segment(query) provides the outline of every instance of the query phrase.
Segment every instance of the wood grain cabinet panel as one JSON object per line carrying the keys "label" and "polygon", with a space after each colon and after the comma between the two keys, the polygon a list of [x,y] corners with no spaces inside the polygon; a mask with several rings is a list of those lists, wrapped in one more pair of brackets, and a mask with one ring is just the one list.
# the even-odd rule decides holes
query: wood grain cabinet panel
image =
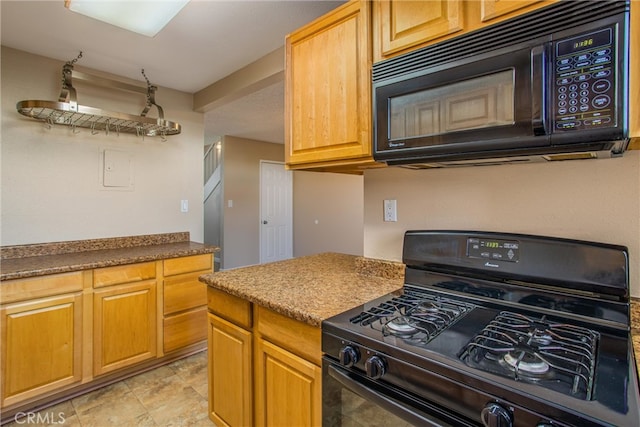
{"label": "wood grain cabinet panel", "polygon": [[293,425],[302,427],[307,426],[318,426],[322,425],[321,406],[321,378],[322,372],[320,367],[286,350],[263,339],[258,339],[256,353],[256,426],[278,426]]}
{"label": "wood grain cabinet panel", "polygon": [[151,279],[156,277],[156,262],[146,262],[148,263],[143,263],[101,268],[95,269],[93,275],[93,284],[94,288],[97,288],[122,284]]}
{"label": "wood grain cabinet panel", "polygon": [[431,0],[427,1],[399,0],[383,0],[373,2],[373,51],[374,63],[455,37],[546,6],[559,0]]}
{"label": "wood grain cabinet panel", "polygon": [[2,338],[2,403],[3,407],[80,382],[82,375],[81,355],[82,337],[82,293],[75,293],[2,306],[0,310]]}
{"label": "wood grain cabinet panel", "polygon": [[508,19],[518,15],[535,9],[539,7],[545,6],[555,1],[543,0],[480,0],[478,1],[480,8],[479,16],[481,22],[492,24],[501,20]]}
{"label": "wood grain cabinet panel", "polygon": [[198,280],[199,276],[212,271],[213,262],[211,253],[165,260],[163,262],[162,321],[162,351],[166,353],[206,340],[207,334],[206,306],[207,302],[207,286]]}
{"label": "wood grain cabinet panel", "polygon": [[183,311],[206,306],[207,299],[207,286],[198,280],[198,277],[206,272],[199,272],[166,278],[164,282],[164,295],[163,304],[165,316]]}
{"label": "wood grain cabinet panel", "polygon": [[155,357],[157,352],[156,347],[156,330],[157,326],[156,309],[156,280],[149,280],[129,285],[122,285],[98,289],[94,293],[94,375],[101,375]]}
{"label": "wood grain cabinet panel", "polygon": [[462,0],[412,1],[381,0],[373,3],[374,24],[380,37],[376,40],[376,61],[391,56],[397,52],[403,51],[413,46],[421,45],[441,39],[446,36],[460,32],[465,29],[465,20]]}
{"label": "wood grain cabinet panel", "polygon": [[209,314],[208,350],[209,378],[209,417],[218,426],[252,426],[253,401],[252,394],[253,379],[252,374],[252,333],[217,316]]}
{"label": "wood grain cabinet panel", "polygon": [[203,307],[168,317],[163,320],[163,352],[170,352],[207,339],[207,331],[206,327],[207,321],[207,308]]}
{"label": "wood grain cabinet panel", "polygon": [[373,165],[371,137],[371,85],[370,70],[371,66],[370,2],[353,0],[290,34],[286,40],[285,97],[285,160],[288,167],[293,169],[338,168],[351,164],[355,166],[369,163]]}
{"label": "wood grain cabinet panel", "polygon": [[191,272],[205,270],[212,270],[212,254],[204,254],[200,255],[196,255],[163,260],[163,272],[164,276],[171,276]]}

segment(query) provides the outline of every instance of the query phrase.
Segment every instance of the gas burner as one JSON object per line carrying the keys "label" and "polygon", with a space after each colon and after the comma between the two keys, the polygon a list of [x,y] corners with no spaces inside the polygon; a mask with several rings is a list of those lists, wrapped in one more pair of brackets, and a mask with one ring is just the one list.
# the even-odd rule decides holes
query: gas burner
{"label": "gas burner", "polygon": [[502,376],[522,381],[534,382],[548,388],[589,401],[593,392],[596,353],[599,336],[597,332],[584,328],[550,321],[545,318],[534,318],[511,312],[501,312],[465,346],[459,358],[471,367]]}
{"label": "gas burner", "polygon": [[519,374],[530,375],[534,376],[543,375],[550,371],[550,365],[533,353],[529,352],[520,352],[515,355],[511,352],[504,355],[503,360],[509,367],[515,370]]}
{"label": "gas burner", "polygon": [[444,329],[456,321],[473,308],[471,304],[440,297],[423,290],[405,288],[404,293],[364,311],[350,319],[350,323],[369,327],[381,332],[383,336],[396,336],[403,339],[410,344],[419,346],[427,343],[437,336]]}
{"label": "gas burner", "polygon": [[383,327],[384,332],[392,335],[403,336],[410,336],[414,334],[419,331],[414,322],[410,319],[404,316],[400,316],[392,319],[386,323]]}

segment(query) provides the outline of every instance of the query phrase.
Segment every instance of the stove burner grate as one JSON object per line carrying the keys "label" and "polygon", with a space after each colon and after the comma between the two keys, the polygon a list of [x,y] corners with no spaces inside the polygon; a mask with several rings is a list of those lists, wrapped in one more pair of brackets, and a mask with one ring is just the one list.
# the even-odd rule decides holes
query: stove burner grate
{"label": "stove burner grate", "polygon": [[469,304],[437,296],[423,291],[405,288],[404,293],[365,311],[350,319],[350,323],[370,327],[381,332],[385,336],[396,336],[418,345],[427,343],[437,336],[440,332],[460,318],[474,307]]}
{"label": "stove burner grate", "polygon": [[465,347],[460,354],[460,359],[469,366],[485,371],[522,381],[536,383],[544,387],[586,400],[592,400],[596,356],[599,334],[592,330],[572,325],[547,321],[545,317],[535,318],[509,312],[501,312],[479,333]]}

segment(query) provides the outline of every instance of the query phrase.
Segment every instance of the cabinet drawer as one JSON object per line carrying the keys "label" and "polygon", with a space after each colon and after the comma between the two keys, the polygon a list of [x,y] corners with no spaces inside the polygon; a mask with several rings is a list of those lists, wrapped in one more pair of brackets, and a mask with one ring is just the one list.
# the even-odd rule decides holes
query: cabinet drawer
{"label": "cabinet drawer", "polygon": [[206,305],[207,302],[206,285],[198,280],[200,273],[192,273],[165,279],[164,286],[164,315],[168,315],[174,313]]}
{"label": "cabinet drawer", "polygon": [[25,279],[19,279],[2,282],[0,295],[0,302],[1,304],[32,299],[42,297],[79,291],[83,290],[83,271],[69,273],[43,276]]}
{"label": "cabinet drawer", "polygon": [[266,339],[301,357],[318,365],[321,365],[321,329],[293,319],[260,306],[255,306],[257,329],[259,333]]}
{"label": "cabinet drawer", "polygon": [[100,268],[94,270],[93,286],[96,288],[108,286],[141,281],[156,278],[156,262],[149,262],[147,263],[142,263],[119,266]]}
{"label": "cabinet drawer", "polygon": [[248,301],[213,288],[207,286],[207,302],[209,311],[229,321],[246,329],[252,329],[252,304]]}
{"label": "cabinet drawer", "polygon": [[202,270],[210,270],[212,267],[212,254],[204,254],[202,255],[197,255],[164,260],[164,265],[163,274],[166,276],[174,275]]}
{"label": "cabinet drawer", "polygon": [[166,318],[164,321],[163,348],[164,352],[169,352],[185,346],[207,339],[207,310],[205,306],[200,309],[191,311]]}

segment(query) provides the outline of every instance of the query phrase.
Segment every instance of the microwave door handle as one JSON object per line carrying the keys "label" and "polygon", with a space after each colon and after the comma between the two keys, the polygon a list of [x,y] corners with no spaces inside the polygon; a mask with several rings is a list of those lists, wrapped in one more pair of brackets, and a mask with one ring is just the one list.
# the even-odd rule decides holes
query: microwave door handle
{"label": "microwave door handle", "polygon": [[534,135],[539,136],[547,134],[547,128],[545,118],[547,114],[545,104],[545,82],[546,78],[545,61],[546,54],[544,45],[534,47],[531,51],[531,91],[532,127]]}

